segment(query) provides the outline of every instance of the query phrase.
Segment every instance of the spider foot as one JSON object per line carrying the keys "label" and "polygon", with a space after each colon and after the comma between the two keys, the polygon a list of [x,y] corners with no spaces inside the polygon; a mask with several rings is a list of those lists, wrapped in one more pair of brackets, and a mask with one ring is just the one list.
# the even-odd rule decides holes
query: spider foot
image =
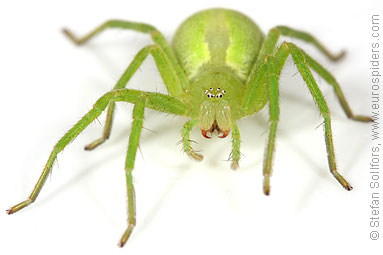
{"label": "spider foot", "polygon": [[332,61],[338,61],[342,59],[346,54],[346,52],[347,51],[343,50],[341,52],[335,55],[331,55],[330,58]]}
{"label": "spider foot", "polygon": [[237,170],[239,166],[238,160],[233,160],[231,164],[231,169],[233,170]]}
{"label": "spider foot", "polygon": [[128,227],[122,237],[118,245],[121,249],[123,247],[128,240],[132,232],[135,225],[133,224],[129,224]]}
{"label": "spider foot", "polygon": [[333,176],[337,179],[337,180],[346,190],[351,191],[353,188],[345,179],[344,177],[340,175],[337,171],[332,171]]}
{"label": "spider foot", "polygon": [[32,203],[33,201],[32,199],[28,199],[24,201],[6,210],[6,213],[9,215],[14,213],[26,207]]}
{"label": "spider foot", "polygon": [[68,38],[74,43],[77,45],[81,45],[82,43],[82,41],[77,38],[69,29],[63,28],[62,31],[67,37]]}
{"label": "spider foot", "polygon": [[189,157],[197,161],[202,161],[203,159],[203,155],[195,152],[194,151],[190,151],[187,153]]}
{"label": "spider foot", "polygon": [[356,115],[357,116],[353,116],[353,119],[357,121],[366,122],[373,122],[374,120],[373,118],[368,116]]}
{"label": "spider foot", "polygon": [[263,189],[264,194],[268,196],[270,193],[270,178],[269,176],[265,176],[264,178]]}
{"label": "spider foot", "polygon": [[89,144],[84,147],[85,150],[92,150],[99,146],[100,145],[105,142],[106,138],[100,137],[102,138],[100,138]]}

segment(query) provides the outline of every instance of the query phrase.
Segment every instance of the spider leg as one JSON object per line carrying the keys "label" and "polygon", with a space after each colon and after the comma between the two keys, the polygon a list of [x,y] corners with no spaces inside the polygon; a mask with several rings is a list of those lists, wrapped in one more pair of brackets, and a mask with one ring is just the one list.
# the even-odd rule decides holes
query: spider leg
{"label": "spider leg", "polygon": [[125,166],[126,179],[128,202],[128,226],[121,239],[119,245],[121,248],[126,243],[132,232],[136,224],[135,195],[132,173],[134,166],[135,158],[140,136],[143,124],[144,112],[146,100],[146,96],[141,96],[136,103],[133,110],[133,120],[132,127],[129,140],[129,144],[127,154]]}
{"label": "spider leg", "polygon": [[[276,48],[278,40],[281,34],[279,30],[272,28],[268,33],[264,40],[259,54],[251,70],[246,83],[247,88],[242,103],[242,107],[244,111],[245,116],[251,115],[258,111],[262,109],[267,102],[268,98],[267,77],[267,66],[265,63],[265,56],[273,54]],[[282,58],[277,60],[279,70],[282,70],[286,59]]]}
{"label": "spider leg", "polygon": [[333,87],[337,97],[342,107],[348,118],[358,121],[367,122],[373,121],[372,117],[359,115],[354,115],[341,89],[339,84],[333,76],[322,66],[316,61],[313,59],[301,49],[300,50],[301,52],[304,56],[306,64],[310,67],[316,72],[323,78]]}
{"label": "spider leg", "polygon": [[[270,31],[268,38],[269,40],[268,47],[264,47],[265,54],[269,54],[273,52],[273,46],[275,46],[280,35],[288,36],[294,38],[300,39],[307,42],[312,44],[332,61],[336,61],[341,59],[345,54],[344,50],[338,54],[333,54],[314,37],[308,33],[290,28],[285,26],[278,26]],[[360,121],[367,122],[372,121],[372,118],[367,116],[354,115],[346,100],[338,82],[336,80],[325,68],[307,54],[301,49],[299,50],[304,54],[306,63],[310,67],[329,83],[333,87],[335,92],[342,107],[348,117],[355,120]],[[283,68],[283,65],[279,67]]]}
{"label": "spider leg", "polygon": [[[327,105],[319,88],[311,74],[310,67],[328,82],[333,87],[343,109],[349,118],[360,121],[372,121],[372,118],[367,116],[354,115],[351,110],[347,102],[339,85],[335,79],[326,69],[301,50],[297,48],[294,44],[285,42],[276,50],[276,46],[281,35],[284,35],[303,40],[314,45],[331,60],[335,61],[340,59],[345,54],[343,52],[337,55],[331,53],[314,37],[307,33],[289,28],[284,26],[279,26],[270,30],[263,43],[259,54],[249,74],[246,84],[247,87],[241,106],[243,110],[243,117],[252,115],[262,109],[269,100],[271,109],[273,104],[275,110],[278,103],[271,103],[273,90],[269,87],[275,82],[268,80],[268,69],[275,65],[273,73],[278,77],[289,54],[293,56],[294,61],[299,68],[298,69],[306,82],[324,118],[326,148],[328,153],[328,159],[331,172],[347,191],[353,189],[348,183],[338,172],[336,167],[331,128],[330,116]],[[273,125],[271,113],[270,118],[271,123],[267,149],[265,154],[264,173],[265,177],[264,186],[264,193],[268,195],[270,188],[270,180],[272,164],[272,158],[276,128],[277,123]],[[273,55],[275,59],[276,65],[265,62],[265,56]]]}
{"label": "spider leg", "polygon": [[193,119],[189,121],[183,126],[182,133],[182,142],[184,150],[190,158],[194,159],[198,161],[204,160],[203,159],[203,155],[200,154],[195,152],[192,147],[191,144],[190,137],[190,133],[193,127],[197,125],[199,122],[199,120],[197,119]]}
{"label": "spider leg", "polygon": [[[281,35],[299,39],[312,44],[332,61],[336,61],[340,59],[345,55],[344,51],[338,54],[333,54],[321,43],[313,36],[309,33],[297,30],[284,26],[278,26],[271,29],[266,36],[263,43],[259,54],[249,74],[248,79],[246,82],[247,88],[244,99],[242,103],[245,115],[248,115],[260,110],[267,102],[267,96],[262,96],[267,93],[266,83],[266,72],[264,64],[264,57],[267,55],[271,55],[275,53],[276,47],[279,39]],[[282,63],[277,59],[280,71],[283,68],[285,59],[281,59]],[[339,99],[341,92],[337,94]]]}
{"label": "spider leg", "polygon": [[232,124],[232,142],[231,161],[232,161],[231,166],[232,169],[235,170],[237,169],[239,165],[238,163],[241,155],[240,152],[240,133],[237,125],[235,121],[233,119]]}
{"label": "spider leg", "polygon": [[107,93],[99,99],[97,100],[92,109],[65,134],[57,143],[54,147],[50,155],[42,173],[28,199],[10,208],[7,212],[8,214],[12,214],[33,203],[38,196],[48,177],[51,172],[53,164],[57,158],[57,154],[59,153],[72,141],[91,123],[104,111],[110,102],[122,101],[135,104],[140,101],[140,97],[146,96],[146,107],[159,111],[177,115],[188,116],[188,106],[184,104],[184,103],[173,97],[158,93],[147,92],[127,89],[119,89]]}
{"label": "spider leg", "polygon": [[85,43],[89,40],[103,31],[107,29],[113,28],[117,28],[129,30],[133,30],[139,32],[150,34],[153,42],[161,48],[170,62],[176,72],[181,84],[186,86],[188,84],[188,80],[186,76],[176,58],[169,44],[161,32],[154,27],[150,25],[142,23],[134,22],[119,20],[108,20],[91,31],[83,37],[78,37],[73,34],[70,30],[64,28],[63,31],[66,36],[77,45],[81,45]]}
{"label": "spider leg", "polygon": [[326,102],[314,78],[313,77],[306,59],[304,54],[297,46],[292,43],[286,43],[282,43],[288,46],[289,51],[298,69],[309,89],[324,119],[325,140],[328,157],[329,167],[332,174],[345,189],[350,190],[352,189],[352,187],[337,170],[335,158],[333,141],[332,136],[331,122],[330,117],[330,113]]}
{"label": "spider leg", "polygon": [[306,32],[298,30],[285,26],[278,26],[274,28],[278,30],[279,30],[282,35],[294,38],[300,39],[308,43],[312,44],[321,52],[328,58],[333,61],[337,61],[344,57],[346,53],[345,51],[342,51],[338,54],[334,54],[329,51],[326,47],[313,36],[310,34]]}
{"label": "spider leg", "polygon": [[[325,76],[324,78],[331,84],[335,79],[331,80],[332,76],[322,67],[310,58],[307,58],[308,55],[292,43],[284,42],[270,58],[269,54],[264,57],[264,62],[258,66],[257,77],[253,77],[253,81],[268,84],[268,91],[270,118],[270,129],[264,164],[264,193],[267,195],[270,191],[270,179],[272,171],[272,158],[274,147],[278,117],[278,77],[289,54],[291,54],[296,65],[307,85],[324,119],[325,139],[330,171],[332,174],[345,189],[350,190],[353,188],[337,170],[332,135],[330,115],[326,102],[318,86],[313,77],[309,68],[310,67],[319,73]],[[340,91],[337,94],[342,105],[346,105],[345,109],[346,113],[351,111],[345,101],[338,84],[332,84],[336,91]],[[351,118],[363,121],[370,121],[369,117],[349,115]],[[255,113],[254,107],[247,110],[249,114]],[[263,86],[267,88],[264,84]]]}
{"label": "spider leg", "polygon": [[267,72],[269,92],[269,106],[270,126],[268,139],[267,146],[265,152],[264,165],[263,172],[264,178],[264,182],[263,186],[264,194],[269,195],[270,191],[270,179],[272,172],[272,162],[275,143],[276,132],[279,119],[279,87],[278,83],[280,72],[278,69],[278,65],[274,56],[268,55],[265,58],[265,63],[267,67]]}
{"label": "spider leg", "polygon": [[[182,88],[178,85],[178,77],[172,65],[161,48],[156,45],[150,45],[145,47],[138,52],[133,60],[130,64],[112,90],[124,88],[126,86],[130,79],[140,66],[150,53],[152,55],[156,63],[158,69],[168,91],[170,95],[177,95],[182,92]],[[112,101],[109,106],[107,111],[107,115],[102,137],[87,145],[85,147],[86,150],[92,150],[104,142],[108,139],[110,135],[115,105]]]}

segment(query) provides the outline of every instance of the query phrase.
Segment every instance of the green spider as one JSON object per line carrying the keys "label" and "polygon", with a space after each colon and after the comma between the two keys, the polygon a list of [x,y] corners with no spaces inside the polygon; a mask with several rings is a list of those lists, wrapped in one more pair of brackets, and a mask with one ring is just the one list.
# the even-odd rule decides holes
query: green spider
{"label": "green spider", "polygon": [[[251,19],[236,11],[225,9],[208,9],[195,14],[181,24],[173,38],[172,49],[161,33],[151,25],[140,23],[117,20],[109,20],[82,38],[78,38],[64,28],[64,32],[76,45],[81,45],[108,28],[122,28],[150,34],[154,44],[146,46],[138,52],[113,89],[97,100],[92,109],[65,134],[53,148],[42,174],[28,199],[7,210],[8,215],[14,213],[34,202],[41,190],[50,173],[57,155],[108,107],[103,136],[85,147],[86,150],[92,150],[109,138],[111,129],[115,103],[121,101],[134,104],[132,125],[125,166],[128,201],[128,226],[120,241],[121,247],[126,243],[136,223],[135,198],[132,174],[146,107],[163,112],[191,118],[182,128],[182,142],[184,150],[193,160],[201,161],[203,156],[195,152],[191,146],[190,133],[193,127],[199,125],[202,135],[208,139],[213,134],[223,138],[232,132],[231,169],[237,169],[240,158],[240,134],[236,121],[244,117],[251,116],[262,109],[269,103],[270,127],[263,168],[264,181],[263,188],[265,194],[269,196],[273,154],[279,113],[278,82],[281,71],[289,54],[290,54],[314,99],[324,119],[325,140],[330,171],[339,183],[347,190],[352,190],[351,185],[337,172],[332,137],[330,115],[326,102],[310,70],[314,70],[333,87],[343,109],[349,118],[364,122],[373,121],[370,117],[353,114],[336,80],[328,71],[296,45],[286,41],[277,47],[278,40],[281,35],[297,38],[312,44],[332,61],[336,61],[344,57],[344,52],[337,55],[332,54],[310,34],[284,26],[278,26],[270,30],[266,37]],[[168,95],[124,88],[127,83],[150,53],[153,57],[158,69],[168,91]]]}

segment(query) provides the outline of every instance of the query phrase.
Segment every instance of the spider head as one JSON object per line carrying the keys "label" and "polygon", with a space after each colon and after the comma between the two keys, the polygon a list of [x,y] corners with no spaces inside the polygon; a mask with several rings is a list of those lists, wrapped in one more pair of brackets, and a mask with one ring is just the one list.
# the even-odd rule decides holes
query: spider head
{"label": "spider head", "polygon": [[204,99],[202,102],[200,109],[200,127],[202,135],[207,138],[211,138],[211,134],[219,135],[220,139],[225,137],[229,134],[231,127],[231,108],[229,102],[225,96],[226,92],[224,88],[218,87],[209,87],[204,92]]}
{"label": "spider head", "polygon": [[242,83],[232,71],[231,69],[225,66],[217,66],[215,67],[206,67],[195,77],[192,85],[191,86],[194,90],[194,92],[192,104],[196,106],[195,110],[199,117],[201,133],[204,137],[209,138],[213,135],[217,135],[221,138],[227,137],[232,127],[232,121],[238,118],[236,112],[239,112],[238,105],[239,107],[242,96],[244,87]]}

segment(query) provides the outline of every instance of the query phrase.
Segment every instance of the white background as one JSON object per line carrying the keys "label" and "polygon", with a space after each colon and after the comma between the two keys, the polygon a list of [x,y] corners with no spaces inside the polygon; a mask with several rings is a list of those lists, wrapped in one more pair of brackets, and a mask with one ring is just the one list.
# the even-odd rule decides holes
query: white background
{"label": "white background", "polygon": [[[107,19],[117,18],[154,24],[170,40],[177,26],[188,16],[201,9],[218,6],[236,9],[252,17],[265,32],[276,25],[286,25],[311,32],[333,51],[347,50],[348,56],[339,63],[330,63],[312,46],[293,40],[336,75],[354,113],[370,115],[370,93],[369,72],[371,15],[382,10],[382,3],[363,1],[181,1],[51,1],[33,0],[2,3],[0,7],[1,137],[0,156],[0,254],[267,254],[365,254],[383,249],[382,240],[373,242],[369,238],[369,196],[370,124],[348,121],[331,88],[322,79],[318,80],[332,113],[334,142],[339,170],[354,186],[353,192],[346,192],[329,173],[322,127],[322,120],[310,94],[289,58],[281,77],[281,113],[274,162],[271,195],[267,198],[262,191],[262,163],[267,133],[267,107],[253,118],[239,121],[243,157],[238,171],[233,172],[227,159],[231,150],[230,138],[205,140],[196,128],[192,134],[196,149],[203,152],[205,159],[201,164],[190,160],[177,144],[181,137],[180,131],[185,119],[147,111],[134,173],[137,205],[137,225],[131,238],[122,250],[116,246],[126,226],[126,192],[124,174],[124,162],[131,122],[131,106],[119,103],[110,141],[91,152],[84,151],[82,146],[100,136],[105,115],[95,122],[61,153],[51,175],[36,202],[28,208],[8,217],[4,210],[28,196],[39,176],[54,144],[76,121],[90,109],[97,98],[112,88],[137,51],[151,42],[147,35],[124,31],[108,31],[81,47],[74,47],[59,30],[65,26],[82,35]],[[127,86],[147,90],[164,91],[164,86],[150,56]]]}

